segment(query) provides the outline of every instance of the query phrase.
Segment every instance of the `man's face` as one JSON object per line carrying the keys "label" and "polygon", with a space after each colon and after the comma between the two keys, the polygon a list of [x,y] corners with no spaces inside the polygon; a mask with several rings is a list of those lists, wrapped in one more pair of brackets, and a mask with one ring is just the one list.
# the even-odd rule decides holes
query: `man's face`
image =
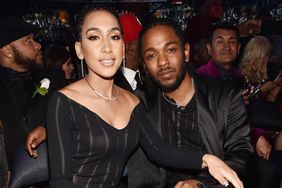
{"label": "man's face", "polygon": [[215,63],[224,68],[229,67],[231,67],[233,62],[237,57],[238,53],[239,53],[240,45],[238,41],[236,33],[234,30],[218,29],[213,33],[211,44],[208,44],[208,49],[209,53],[211,56],[211,58]]}
{"label": "man's face", "polygon": [[139,69],[139,65],[138,52],[138,40],[135,40],[126,44],[125,55],[125,66],[130,69],[135,70],[135,71]]}
{"label": "man's face", "polygon": [[[145,67],[148,72],[157,85],[161,87],[163,91],[168,92],[173,91],[179,87],[182,82],[184,78],[186,73],[185,64],[185,56],[189,59],[189,49],[184,50],[178,37],[175,33],[173,29],[167,26],[163,25],[158,25],[148,30],[142,37],[142,54],[144,61]],[[186,47],[189,48],[189,46]]]}
{"label": "man's face", "polygon": [[23,69],[27,71],[31,71],[43,66],[43,62],[41,49],[41,45],[35,41],[34,42],[33,36],[32,34],[21,38],[15,41],[10,44],[12,48],[14,56],[14,59],[15,63]]}

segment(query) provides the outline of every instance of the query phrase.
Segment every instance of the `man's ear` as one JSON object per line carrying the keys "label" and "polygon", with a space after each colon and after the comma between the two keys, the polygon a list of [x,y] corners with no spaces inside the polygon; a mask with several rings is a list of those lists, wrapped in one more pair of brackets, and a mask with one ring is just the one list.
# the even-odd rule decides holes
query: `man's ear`
{"label": "man's ear", "polygon": [[240,52],[241,44],[238,45],[238,49],[237,56]]}
{"label": "man's ear", "polygon": [[81,42],[75,42],[75,48],[76,54],[79,59],[83,59],[84,57],[82,49]]}
{"label": "man's ear", "polygon": [[211,46],[209,42],[206,47],[207,47],[208,53],[210,56],[211,54]]}
{"label": "man's ear", "polygon": [[189,62],[190,56],[190,47],[189,43],[185,43],[184,48],[185,62]]}
{"label": "man's ear", "polygon": [[1,55],[7,58],[12,58],[13,56],[13,51],[10,45],[5,45],[7,46],[2,47],[0,50]]}

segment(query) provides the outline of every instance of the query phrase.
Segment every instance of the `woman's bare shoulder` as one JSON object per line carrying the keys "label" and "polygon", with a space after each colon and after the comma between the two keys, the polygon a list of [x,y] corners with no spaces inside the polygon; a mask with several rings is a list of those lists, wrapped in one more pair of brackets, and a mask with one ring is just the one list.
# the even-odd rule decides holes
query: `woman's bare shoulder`
{"label": "woman's bare shoulder", "polygon": [[82,96],[80,95],[83,95],[84,88],[82,83],[80,79],[79,81],[77,81],[59,90],[59,92],[70,98],[75,100],[77,98]]}
{"label": "woman's bare shoulder", "polygon": [[138,97],[131,92],[119,87],[120,92],[123,97],[124,95],[125,100],[126,100],[131,103],[135,105],[134,106],[138,104],[140,101]]}

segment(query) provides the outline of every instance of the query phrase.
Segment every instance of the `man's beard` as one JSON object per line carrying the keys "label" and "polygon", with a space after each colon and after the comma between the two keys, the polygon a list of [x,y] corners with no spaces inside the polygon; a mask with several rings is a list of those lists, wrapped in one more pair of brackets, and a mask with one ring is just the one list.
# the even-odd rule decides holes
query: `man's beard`
{"label": "man's beard", "polygon": [[151,74],[151,78],[155,84],[159,86],[163,92],[171,92],[176,90],[181,84],[185,77],[186,73],[186,68],[185,63],[183,63],[179,73],[177,76],[177,78],[175,82],[169,85],[162,85],[160,81],[153,76]]}
{"label": "man's beard", "polygon": [[36,63],[36,59],[32,59],[24,56],[18,49],[14,47],[13,49],[14,53],[14,58],[16,63],[28,71],[31,72],[39,71],[43,67],[42,63]]}

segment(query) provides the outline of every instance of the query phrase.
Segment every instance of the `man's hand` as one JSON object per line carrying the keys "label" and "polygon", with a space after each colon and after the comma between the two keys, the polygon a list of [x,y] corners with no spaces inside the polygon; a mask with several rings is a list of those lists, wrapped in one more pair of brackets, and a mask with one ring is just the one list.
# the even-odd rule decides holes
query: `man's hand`
{"label": "man's hand", "polygon": [[219,181],[220,184],[226,187],[230,184],[228,183],[231,182],[235,188],[242,188],[244,187],[242,182],[238,177],[235,171],[234,171],[220,159],[214,155],[206,154],[203,156],[203,162],[202,166],[203,168],[207,167],[209,171],[209,172],[215,179]]}
{"label": "man's hand", "polygon": [[188,180],[179,181],[174,187],[175,188],[198,188],[198,184],[202,183],[197,180],[194,179],[190,179]]}
{"label": "man's hand", "polygon": [[264,136],[260,136],[256,144],[256,151],[258,155],[259,156],[263,158],[264,159],[268,160],[270,155],[271,150],[271,146],[267,140]]}
{"label": "man's hand", "polygon": [[35,148],[46,139],[46,131],[45,127],[41,126],[38,126],[28,134],[26,144],[26,148],[30,156],[34,157],[35,159],[37,156],[37,150],[36,152]]}

